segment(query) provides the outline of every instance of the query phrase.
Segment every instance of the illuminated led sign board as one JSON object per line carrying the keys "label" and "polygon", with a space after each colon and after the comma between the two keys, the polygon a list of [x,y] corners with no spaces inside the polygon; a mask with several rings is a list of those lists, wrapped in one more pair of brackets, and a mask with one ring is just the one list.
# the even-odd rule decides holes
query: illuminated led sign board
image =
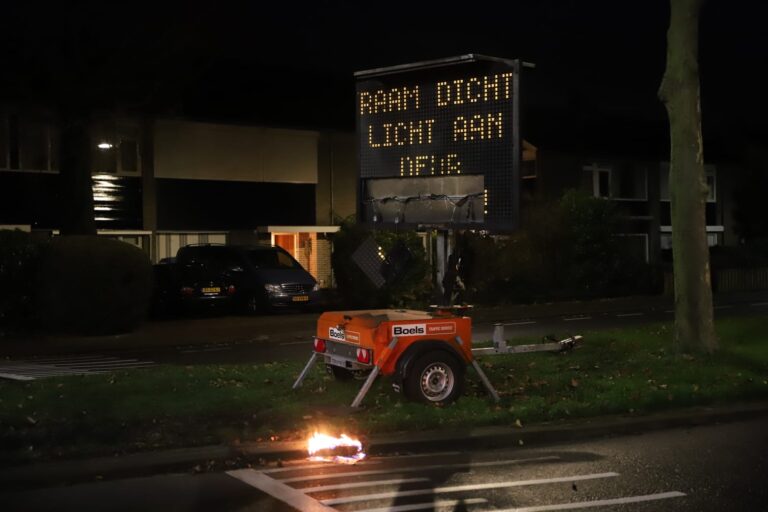
{"label": "illuminated led sign board", "polygon": [[519,122],[519,61],[474,55],[453,58],[356,73],[356,109],[360,186],[360,219],[367,223],[510,229],[516,226],[519,215],[519,173],[520,151]]}

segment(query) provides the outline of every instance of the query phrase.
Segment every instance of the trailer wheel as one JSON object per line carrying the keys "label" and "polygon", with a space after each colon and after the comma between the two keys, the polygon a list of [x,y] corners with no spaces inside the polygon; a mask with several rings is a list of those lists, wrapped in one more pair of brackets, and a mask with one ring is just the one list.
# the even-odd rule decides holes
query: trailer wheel
{"label": "trailer wheel", "polygon": [[460,396],[463,385],[464,367],[458,362],[454,356],[442,351],[433,351],[425,354],[417,359],[405,377],[405,393],[410,399],[430,404],[442,406],[453,402]]}

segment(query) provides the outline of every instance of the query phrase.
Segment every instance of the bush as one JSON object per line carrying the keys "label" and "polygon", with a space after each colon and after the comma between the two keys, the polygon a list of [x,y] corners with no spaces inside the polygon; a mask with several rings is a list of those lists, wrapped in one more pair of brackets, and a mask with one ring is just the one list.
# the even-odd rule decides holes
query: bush
{"label": "bush", "polygon": [[152,289],[152,269],[150,261],[141,250],[124,242],[91,236],[65,236],[53,240],[44,252],[40,263],[37,304],[39,317],[42,325],[50,331],[95,335],[128,332],[137,327],[146,316]]}
{"label": "bush", "polygon": [[0,230],[0,326],[7,328],[17,328],[29,323],[33,319],[34,287],[41,245],[32,239],[30,234],[17,230]]}
{"label": "bush", "polygon": [[630,253],[620,237],[615,236],[620,230],[620,215],[613,203],[570,190],[558,202],[533,204],[527,207],[523,228],[510,236],[498,237],[469,233],[463,235],[464,252],[471,262],[465,276],[469,301],[479,303],[514,302],[601,297],[653,292],[660,287],[657,269],[653,269],[639,257]]}
{"label": "bush", "polygon": [[[338,289],[346,305],[356,309],[388,306],[405,307],[423,306],[428,301],[432,287],[428,277],[428,266],[425,252],[420,239],[415,232],[403,232],[373,231],[351,219],[341,222],[340,230],[333,237],[333,251],[331,260]],[[402,243],[408,248],[412,257],[399,276],[378,290],[352,259],[354,253],[366,239],[372,236],[386,255],[397,244]]]}

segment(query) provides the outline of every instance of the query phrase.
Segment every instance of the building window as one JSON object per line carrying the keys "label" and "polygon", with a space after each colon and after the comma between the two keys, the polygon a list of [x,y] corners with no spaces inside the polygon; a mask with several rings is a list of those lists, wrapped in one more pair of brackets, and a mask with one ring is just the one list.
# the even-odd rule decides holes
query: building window
{"label": "building window", "polygon": [[647,200],[647,173],[645,168],[640,168],[630,165],[620,166],[602,167],[597,164],[592,164],[583,168],[587,178],[587,183],[591,185],[592,196],[597,197],[618,200]]}
{"label": "building window", "polygon": [[[717,201],[716,184],[716,167],[713,165],[704,165],[706,184],[708,189],[707,202],[713,203]],[[660,197],[662,201],[670,201],[669,188],[669,163],[662,163],[660,170]]]}
{"label": "building window", "polygon": [[610,198],[611,180],[611,169],[606,167],[599,167],[596,163],[583,168],[584,172],[587,173],[587,183],[591,185],[592,196],[600,198]]}
{"label": "building window", "polygon": [[92,172],[99,173],[135,175],[140,173],[139,132],[137,127],[128,123],[117,123],[111,122],[102,122],[95,125],[92,132]]}
{"label": "building window", "polygon": [[[713,247],[721,245],[722,230],[722,226],[712,226],[713,230],[711,232],[708,228],[707,235],[707,243],[709,247]],[[672,250],[672,239],[671,228],[667,226],[663,226],[661,227],[667,231],[660,235],[660,244],[662,250]],[[714,229],[719,229],[719,231],[714,231]]]}
{"label": "building window", "polygon": [[49,172],[58,170],[58,132],[51,122],[43,118],[37,118],[33,116],[0,113],[0,169],[7,170],[39,171]]}

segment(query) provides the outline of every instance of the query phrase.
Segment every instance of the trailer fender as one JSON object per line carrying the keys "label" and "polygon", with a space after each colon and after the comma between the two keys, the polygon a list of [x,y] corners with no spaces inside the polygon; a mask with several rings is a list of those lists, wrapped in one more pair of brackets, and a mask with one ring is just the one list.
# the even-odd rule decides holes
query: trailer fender
{"label": "trailer fender", "polygon": [[396,366],[396,370],[392,376],[392,384],[395,391],[401,392],[403,388],[403,383],[413,362],[425,353],[433,351],[442,351],[451,354],[456,360],[464,365],[469,364],[461,353],[450,343],[439,340],[424,340],[412,344],[399,356]]}

